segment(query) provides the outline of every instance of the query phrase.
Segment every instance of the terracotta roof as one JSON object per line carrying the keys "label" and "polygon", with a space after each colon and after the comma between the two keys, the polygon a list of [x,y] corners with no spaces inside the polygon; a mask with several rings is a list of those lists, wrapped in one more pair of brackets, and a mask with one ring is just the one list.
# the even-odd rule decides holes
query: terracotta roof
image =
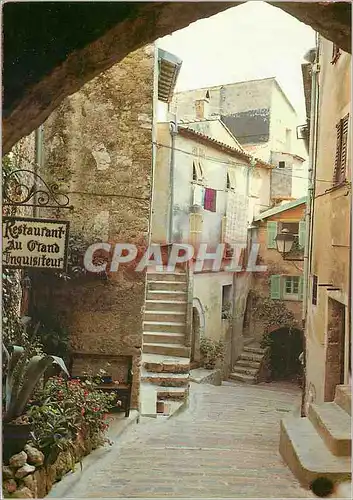
{"label": "terracotta roof", "polygon": [[249,164],[251,160],[256,160],[256,166],[259,167],[271,169],[275,167],[274,166],[266,162],[247,153],[242,150],[235,147],[230,146],[222,142],[212,138],[202,133],[188,127],[182,126],[179,125],[178,130],[181,135],[190,136],[194,138],[197,138],[212,145],[217,148],[225,152],[232,154],[241,158],[249,162]]}
{"label": "terracotta roof", "polygon": [[281,213],[306,203],[307,201],[307,196],[300,198],[285,204],[274,207],[270,209],[264,211],[259,214],[254,218],[254,222],[261,221],[276,214]]}

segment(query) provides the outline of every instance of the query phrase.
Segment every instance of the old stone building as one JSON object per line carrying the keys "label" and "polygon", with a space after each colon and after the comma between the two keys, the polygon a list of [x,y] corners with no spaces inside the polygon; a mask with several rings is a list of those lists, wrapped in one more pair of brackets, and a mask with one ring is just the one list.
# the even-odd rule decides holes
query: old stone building
{"label": "old stone building", "polygon": [[[249,284],[249,272],[227,272],[232,256],[223,261],[219,271],[212,270],[213,262],[206,259],[204,263],[198,262],[199,245],[206,244],[208,252],[215,252],[219,244],[228,245],[228,250],[234,243],[246,247],[248,228],[254,213],[258,213],[263,205],[270,206],[269,192],[271,166],[264,161],[256,159],[244,151],[236,139],[221,120],[209,117],[206,110],[207,102],[201,100],[197,103],[199,119],[192,121],[182,120],[176,123],[174,115],[165,110],[164,117],[161,109],[157,131],[157,155],[153,198],[152,241],[169,245],[173,243],[190,243],[195,251],[193,264],[189,269],[189,281],[191,285],[191,301],[193,305],[191,343],[191,363],[200,361],[199,343],[202,336],[226,343],[226,358],[224,368],[224,377],[228,374],[234,362],[240,355],[242,348],[242,325]],[[161,318],[167,316],[161,312]],[[212,201],[207,199],[212,195]]]}
{"label": "old stone building", "polygon": [[281,426],[280,451],[287,464],[302,483],[308,485],[317,476],[325,476],[335,480],[350,477],[351,469],[351,262],[351,152],[349,139],[351,131],[351,56],[320,36],[308,66],[303,67],[307,102],[311,103],[310,124],[310,187],[308,197],[308,210],[306,218],[310,229],[305,251],[304,282],[305,355],[306,384],[301,418],[283,419]]}
{"label": "old stone building", "polygon": [[295,110],[275,78],[264,79],[239,82],[206,88],[187,91],[176,93],[172,101],[179,118],[191,119],[198,116],[200,109],[194,102],[206,102],[210,117],[219,117],[229,129],[246,151],[277,167],[272,171],[271,197],[275,199],[295,199],[305,195],[307,187],[307,152],[302,140],[297,138],[296,127],[300,124]]}

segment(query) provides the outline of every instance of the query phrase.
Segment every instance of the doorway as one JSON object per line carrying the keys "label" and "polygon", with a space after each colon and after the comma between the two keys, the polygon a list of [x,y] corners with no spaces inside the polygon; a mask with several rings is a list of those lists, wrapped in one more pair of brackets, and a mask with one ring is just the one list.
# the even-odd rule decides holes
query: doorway
{"label": "doorway", "polygon": [[301,382],[302,368],[299,357],[303,350],[303,333],[300,329],[282,327],[269,334],[269,352],[270,358],[271,380],[283,380]]}
{"label": "doorway", "polygon": [[345,360],[345,305],[333,299],[328,298],[328,314],[326,346],[325,380],[325,401],[334,401],[336,386],[344,383],[345,367],[344,358]]}

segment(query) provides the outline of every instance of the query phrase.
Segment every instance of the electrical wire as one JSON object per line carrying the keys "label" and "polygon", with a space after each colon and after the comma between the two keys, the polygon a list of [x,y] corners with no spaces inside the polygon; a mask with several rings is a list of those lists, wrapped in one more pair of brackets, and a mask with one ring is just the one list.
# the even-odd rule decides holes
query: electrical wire
{"label": "electrical wire", "polygon": [[[173,148],[177,151],[187,155],[195,158],[202,159],[229,166],[233,166],[248,167],[242,163],[230,161],[221,160],[218,158],[210,156],[204,156],[200,158],[200,156],[192,152],[188,151],[178,148]],[[33,166],[40,167],[37,163],[25,156],[17,153],[11,152],[12,155],[20,160],[22,159],[28,162]],[[280,173],[284,177],[296,178],[304,180],[308,180],[307,177],[293,175],[288,173],[282,172]],[[157,142],[156,140],[151,142],[158,148],[165,148],[171,150],[172,148],[171,146]],[[332,179],[329,180],[325,179],[316,179],[316,182],[321,182],[328,183],[332,185]],[[276,168],[272,170],[277,170]]]}

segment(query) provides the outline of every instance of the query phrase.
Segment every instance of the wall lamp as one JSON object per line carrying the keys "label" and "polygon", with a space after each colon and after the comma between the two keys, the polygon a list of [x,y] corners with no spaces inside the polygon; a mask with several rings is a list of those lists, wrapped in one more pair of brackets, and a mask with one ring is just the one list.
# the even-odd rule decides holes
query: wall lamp
{"label": "wall lamp", "polygon": [[283,260],[292,261],[303,261],[303,258],[295,258],[287,257],[290,253],[293,247],[293,244],[296,238],[292,233],[290,233],[288,229],[282,229],[281,233],[277,234],[275,238],[277,251],[282,254]]}

